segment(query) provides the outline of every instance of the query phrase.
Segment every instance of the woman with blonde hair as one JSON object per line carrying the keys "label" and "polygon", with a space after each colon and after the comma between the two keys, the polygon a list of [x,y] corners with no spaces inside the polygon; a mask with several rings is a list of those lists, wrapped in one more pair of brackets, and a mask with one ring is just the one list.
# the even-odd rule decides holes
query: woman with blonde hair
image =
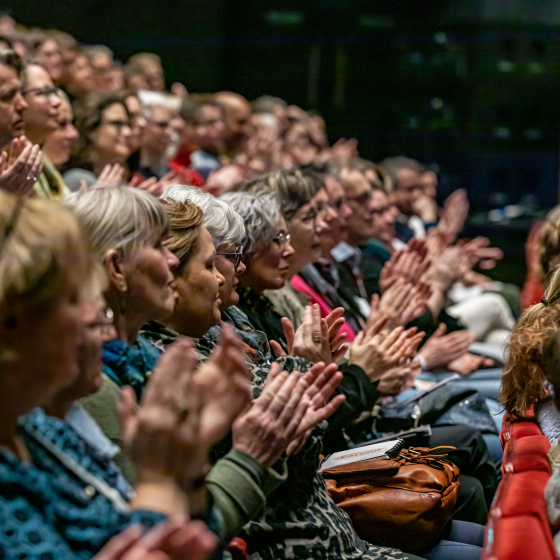
{"label": "woman with blonde hair", "polygon": [[[165,550],[164,558],[205,558],[217,542],[201,525],[193,526],[184,535],[195,548],[181,546],[181,551],[166,548],[182,524],[159,527],[152,546],[141,540],[141,530],[127,531],[104,547],[108,540],[135,523],[147,530],[170,515],[188,519],[189,505],[184,476],[191,480],[198,476],[191,459],[193,447],[205,451],[193,434],[199,415],[191,400],[183,403],[191,415],[178,414],[184,391],[192,389],[192,370],[194,355],[189,344],[178,345],[154,375],[154,389],[147,395],[144,403],[151,415],[138,415],[136,426],[129,425],[138,477],[136,494],[129,505],[110,488],[109,474],[86,453],[79,437],[62,421],[45,416],[36,407],[47,405],[58,392],[75,381],[79,373],[79,352],[87,328],[83,287],[91,287],[89,280],[93,266],[89,253],[87,240],[77,220],[67,208],[44,200],[17,198],[0,191],[0,453],[0,511],[3,527],[0,537],[0,550],[3,557],[30,560],[45,558],[123,560],[125,551],[146,560]],[[176,360],[185,364],[184,376],[179,380],[176,374]],[[153,417],[171,419],[154,426]],[[182,463],[180,469],[173,469],[173,458]]]}

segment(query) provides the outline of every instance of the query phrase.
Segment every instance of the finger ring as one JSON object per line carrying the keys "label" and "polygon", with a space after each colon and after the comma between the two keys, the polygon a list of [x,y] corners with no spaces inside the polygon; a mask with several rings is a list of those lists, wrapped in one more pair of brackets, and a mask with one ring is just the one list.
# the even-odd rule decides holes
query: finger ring
{"label": "finger ring", "polygon": [[26,181],[33,181],[33,183],[37,182],[37,177],[31,175],[27,175],[26,179],[28,180]]}

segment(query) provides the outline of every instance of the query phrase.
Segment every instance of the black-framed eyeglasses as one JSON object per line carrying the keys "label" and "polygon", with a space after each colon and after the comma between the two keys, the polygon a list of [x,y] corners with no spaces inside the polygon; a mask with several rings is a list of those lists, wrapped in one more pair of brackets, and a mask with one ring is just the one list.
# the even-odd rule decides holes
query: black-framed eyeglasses
{"label": "black-framed eyeglasses", "polygon": [[291,240],[291,236],[289,233],[285,233],[281,232],[276,237],[272,239],[273,242],[279,246],[281,246],[289,244]]}
{"label": "black-framed eyeglasses", "polygon": [[129,121],[125,120],[119,120],[115,119],[117,120],[112,120],[102,121],[101,125],[102,124],[107,124],[112,126],[116,128],[119,132],[124,128],[132,129],[131,128],[131,124]]}
{"label": "black-framed eyeglasses", "polygon": [[228,260],[234,265],[234,269],[238,268],[242,258],[243,252],[243,246],[237,247],[235,252],[217,252],[216,255],[220,255],[225,257]]}
{"label": "black-framed eyeglasses", "polygon": [[48,100],[54,97],[60,97],[60,93],[58,87],[43,87],[41,88],[31,88],[21,91],[21,95],[25,96],[29,94],[34,94],[43,97]]}
{"label": "black-framed eyeglasses", "polygon": [[334,200],[330,200],[328,204],[332,208],[337,211],[339,211],[346,202],[346,198],[345,197],[341,197],[339,198]]}

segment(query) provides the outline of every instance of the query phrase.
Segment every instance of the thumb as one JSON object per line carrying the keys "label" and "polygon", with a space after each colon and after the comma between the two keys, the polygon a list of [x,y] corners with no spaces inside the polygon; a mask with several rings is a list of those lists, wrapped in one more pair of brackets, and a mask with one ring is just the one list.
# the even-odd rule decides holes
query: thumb
{"label": "thumb", "polygon": [[444,336],[446,332],[447,328],[448,327],[444,324],[446,323],[440,323],[438,327],[434,333],[433,336],[438,338]]}
{"label": "thumb", "polygon": [[287,355],[283,348],[282,347],[278,342],[274,340],[270,340],[269,343],[276,357],[286,356]]}

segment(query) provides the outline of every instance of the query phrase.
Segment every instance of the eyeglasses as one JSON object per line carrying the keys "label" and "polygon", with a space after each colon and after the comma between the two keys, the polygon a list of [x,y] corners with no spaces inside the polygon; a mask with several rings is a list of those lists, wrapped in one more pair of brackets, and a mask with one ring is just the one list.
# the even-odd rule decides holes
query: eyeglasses
{"label": "eyeglasses", "polygon": [[131,129],[131,125],[129,121],[123,120],[110,120],[108,121],[102,121],[101,125],[102,124],[107,124],[115,127],[119,132],[124,128],[126,128]]}
{"label": "eyeglasses", "polygon": [[337,198],[339,199],[329,201],[329,206],[335,210],[339,212],[342,207],[344,203],[345,205],[346,199],[347,198],[343,197]]}
{"label": "eyeglasses", "polygon": [[362,205],[366,204],[371,200],[372,196],[372,191],[368,190],[357,196],[353,197],[351,197],[347,196],[347,201],[350,202],[355,202],[359,204],[357,205]]}
{"label": "eyeglasses", "polygon": [[291,240],[291,236],[289,233],[285,233],[281,232],[276,237],[272,239],[272,243],[273,242],[279,246],[281,246],[289,244]]}
{"label": "eyeglasses", "polygon": [[60,97],[59,89],[55,87],[43,87],[41,88],[30,88],[26,90],[22,90],[21,93],[24,97],[25,96],[32,93],[39,97],[43,97],[48,100],[54,97]]}
{"label": "eyeglasses", "polygon": [[168,121],[157,121],[151,120],[150,123],[157,127],[161,130],[165,130],[171,127],[171,123]]}
{"label": "eyeglasses", "polygon": [[243,252],[243,247],[239,246],[235,252],[217,252],[216,255],[220,255],[225,257],[228,260],[234,265],[234,269],[238,268],[242,258]]}
{"label": "eyeglasses", "polygon": [[221,126],[221,125],[223,121],[220,119],[211,119],[207,120],[200,121],[195,125],[198,127],[210,127]]}
{"label": "eyeglasses", "polygon": [[310,211],[303,215],[299,218],[301,222],[306,223],[315,222],[317,217],[318,213],[317,209],[314,208],[310,210]]}

